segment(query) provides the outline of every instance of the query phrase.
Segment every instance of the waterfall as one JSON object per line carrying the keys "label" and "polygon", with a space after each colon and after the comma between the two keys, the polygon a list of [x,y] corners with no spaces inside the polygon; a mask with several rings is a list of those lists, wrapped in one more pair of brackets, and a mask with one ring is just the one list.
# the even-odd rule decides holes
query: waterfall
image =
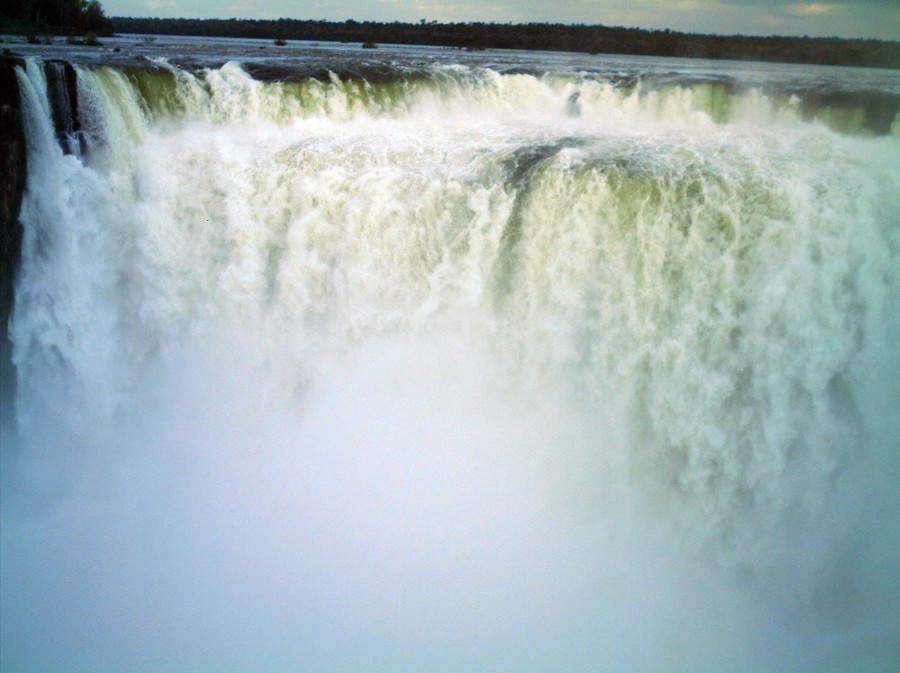
{"label": "waterfall", "polygon": [[195,665],[222,670],[800,671],[887,670],[898,654],[896,442],[900,436],[898,330],[900,155],[896,121],[873,117],[865,106],[706,82],[652,85],[589,74],[520,74],[451,65],[375,81],[337,76],[293,82],[257,82],[237,62],[193,73],[160,60],[142,69],[77,66],[77,119],[62,67],[31,60],[18,73],[28,145],[22,264],[11,331],[18,377],[19,447],[4,450],[3,668],[54,670],[179,670]]}

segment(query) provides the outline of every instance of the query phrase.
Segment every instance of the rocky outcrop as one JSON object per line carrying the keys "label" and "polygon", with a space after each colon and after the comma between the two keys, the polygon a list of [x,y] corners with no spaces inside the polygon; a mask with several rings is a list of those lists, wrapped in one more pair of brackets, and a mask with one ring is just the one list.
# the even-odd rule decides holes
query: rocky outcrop
{"label": "rocky outcrop", "polygon": [[77,90],[77,74],[74,68],[69,62],[51,60],[44,63],[45,75],[47,79],[48,97],[51,106],[53,121],[57,139],[64,152],[71,154],[81,154],[84,148],[79,114]]}

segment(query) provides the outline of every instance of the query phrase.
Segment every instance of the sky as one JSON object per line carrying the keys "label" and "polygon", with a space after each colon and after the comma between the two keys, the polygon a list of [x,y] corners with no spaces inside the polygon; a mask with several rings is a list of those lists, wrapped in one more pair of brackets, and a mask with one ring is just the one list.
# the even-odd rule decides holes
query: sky
{"label": "sky", "polygon": [[468,21],[585,23],[722,34],[791,35],[854,37],[900,40],[900,0],[838,0],[815,2],[800,0],[553,0],[348,0],[165,0],[102,0],[109,16],[212,18],[245,18],[270,19],[281,18],[343,20],[405,21],[434,20],[442,22]]}

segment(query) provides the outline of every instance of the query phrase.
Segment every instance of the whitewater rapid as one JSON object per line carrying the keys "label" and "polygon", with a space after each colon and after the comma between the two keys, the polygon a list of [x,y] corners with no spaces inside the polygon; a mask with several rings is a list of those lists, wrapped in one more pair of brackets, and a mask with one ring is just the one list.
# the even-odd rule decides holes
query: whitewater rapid
{"label": "whitewater rapid", "polygon": [[10,332],[18,381],[16,446],[3,446],[3,671],[145,671],[888,671],[900,654],[898,495],[900,146],[897,120],[875,132],[863,108],[812,107],[801,97],[702,81],[653,86],[590,74],[505,72],[446,64],[372,80],[342,76],[262,83],[237,62],[191,72],[160,58],[142,68],[77,67],[77,118],[65,118],[62,66],[32,58],[18,72],[28,150],[23,253]]}

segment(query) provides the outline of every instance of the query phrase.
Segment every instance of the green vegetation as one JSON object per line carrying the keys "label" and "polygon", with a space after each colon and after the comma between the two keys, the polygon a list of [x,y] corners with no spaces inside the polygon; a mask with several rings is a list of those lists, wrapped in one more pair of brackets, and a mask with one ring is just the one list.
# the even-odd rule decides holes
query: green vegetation
{"label": "green vegetation", "polygon": [[24,34],[29,36],[57,34],[81,34],[86,35],[84,42],[88,44],[94,43],[98,44],[97,35],[112,36],[113,24],[106,16],[99,0],[4,0],[0,13],[0,32],[19,34]]}
{"label": "green vegetation", "polygon": [[786,62],[900,68],[900,42],[872,40],[848,40],[836,38],[724,36],[689,34],[666,30],[656,31],[598,25],[462,23],[385,23],[349,21],[340,22],[285,19],[269,20],[209,19],[166,19],[113,17],[115,31],[128,33],[185,35],[296,40],[383,44],[414,44],[457,47],[467,49],[498,48],[571,51],[593,53],[625,54]]}

